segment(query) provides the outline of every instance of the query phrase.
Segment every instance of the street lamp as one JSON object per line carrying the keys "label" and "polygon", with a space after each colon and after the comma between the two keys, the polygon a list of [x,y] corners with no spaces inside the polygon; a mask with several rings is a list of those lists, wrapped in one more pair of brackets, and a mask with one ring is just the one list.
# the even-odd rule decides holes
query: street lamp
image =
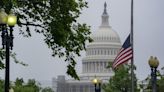
{"label": "street lamp", "polygon": [[154,57],[152,55],[148,61],[149,64],[151,68],[151,74],[152,88],[153,92],[157,92],[157,85],[156,84],[157,76],[156,72],[157,74],[157,68],[159,64],[159,62],[157,58],[158,57]]}
{"label": "street lamp", "polygon": [[99,79],[95,78],[92,80],[92,81],[95,87],[95,92],[101,92],[101,81]]}
{"label": "street lamp", "polygon": [[[14,26],[17,22],[17,17],[12,14],[6,15],[8,14],[6,14],[4,9],[1,9],[0,14],[0,24],[2,35],[1,34],[2,40],[2,45],[4,49],[5,47],[6,51],[6,59],[5,74],[5,92],[9,92],[9,84],[10,78],[9,80],[10,68],[10,48],[12,51],[13,43],[13,35],[12,31],[13,33],[13,28]],[[9,27],[9,31],[8,29]]]}

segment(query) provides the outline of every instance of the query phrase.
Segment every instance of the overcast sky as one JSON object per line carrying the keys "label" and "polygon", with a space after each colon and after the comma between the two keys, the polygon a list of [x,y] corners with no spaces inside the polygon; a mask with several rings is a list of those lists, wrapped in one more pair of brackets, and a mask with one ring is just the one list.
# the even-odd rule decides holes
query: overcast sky
{"label": "overcast sky", "polygon": [[[137,67],[136,74],[137,72],[137,77],[141,80],[145,78],[149,73],[150,75],[150,69],[148,64],[148,60],[151,55],[155,56],[159,59],[160,63],[158,70],[159,69],[163,66],[164,66],[164,30],[164,0],[134,0],[134,56],[134,62]],[[57,77],[57,75],[65,75],[66,69],[66,65],[63,59],[62,59],[51,57],[51,49],[50,51],[45,43],[44,43],[42,35],[34,33],[32,38],[24,38],[18,34],[18,30],[14,30],[14,46],[13,51],[17,53],[17,58],[30,65],[26,67],[16,64],[11,60],[11,72],[10,79],[13,80],[18,77],[22,77],[26,80],[29,79],[34,78],[37,80],[51,80],[53,76],[54,77]],[[103,11],[103,6],[105,1],[107,2],[107,11],[110,17],[108,18],[110,18],[109,22],[113,29],[116,30],[120,36],[122,44],[130,32],[130,8],[131,0],[91,0],[87,0],[89,8],[83,10],[81,17],[79,18],[79,22],[86,23],[91,26],[91,31],[94,32],[97,30],[101,23],[101,15]],[[81,73],[81,61],[84,56],[85,56],[85,52],[82,52],[82,57],[78,58],[77,59],[78,63],[77,68],[78,73]],[[4,79],[4,71],[0,71],[0,77]]]}

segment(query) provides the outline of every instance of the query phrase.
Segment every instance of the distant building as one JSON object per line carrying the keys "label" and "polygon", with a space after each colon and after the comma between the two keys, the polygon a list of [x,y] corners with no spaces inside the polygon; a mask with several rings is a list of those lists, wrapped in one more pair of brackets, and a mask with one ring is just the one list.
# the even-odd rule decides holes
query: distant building
{"label": "distant building", "polygon": [[57,92],[57,79],[56,78],[52,78],[52,87],[53,91]]}
{"label": "distant building", "polygon": [[109,24],[108,18],[109,18],[106,7],[107,7],[106,2],[104,5],[104,10],[102,16],[102,22],[98,30],[91,35],[91,37],[93,40],[94,41],[90,43],[87,45],[86,54],[86,58],[85,56],[82,60],[82,74],[80,74],[80,81],[74,80],[70,80],[72,79],[67,80],[66,81],[65,76],[58,76],[57,81],[56,79],[56,84],[54,83],[55,84],[57,89],[56,92],[94,92],[94,86],[91,82],[95,77],[95,76],[103,82],[101,83],[106,83],[110,78],[110,77],[114,75],[114,73],[112,70],[112,69],[107,68],[107,67],[110,62],[112,63],[118,52],[121,47],[120,37],[119,36],[116,31],[115,32]]}

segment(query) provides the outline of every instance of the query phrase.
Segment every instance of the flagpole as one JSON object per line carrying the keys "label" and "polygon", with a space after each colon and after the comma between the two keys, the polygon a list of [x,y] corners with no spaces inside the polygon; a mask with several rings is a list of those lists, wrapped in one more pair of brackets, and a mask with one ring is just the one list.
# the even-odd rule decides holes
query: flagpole
{"label": "flagpole", "polygon": [[131,0],[131,38],[130,39],[132,40],[130,40],[132,48],[132,54],[133,56],[131,60],[132,60],[131,63],[131,92],[134,92],[134,50],[133,46],[134,48],[133,43],[133,0]]}

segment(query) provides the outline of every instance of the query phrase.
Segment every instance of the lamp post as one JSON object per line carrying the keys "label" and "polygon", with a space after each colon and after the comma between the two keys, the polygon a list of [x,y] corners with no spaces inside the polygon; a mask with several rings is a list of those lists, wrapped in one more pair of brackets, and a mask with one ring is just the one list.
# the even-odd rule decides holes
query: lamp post
{"label": "lamp post", "polygon": [[95,87],[95,92],[101,92],[101,81],[99,79],[95,78],[92,80],[92,81]]}
{"label": "lamp post", "polygon": [[157,92],[157,87],[156,83],[157,77],[156,72],[157,74],[157,68],[159,64],[159,62],[157,58],[158,57],[154,57],[152,55],[148,61],[149,64],[151,69],[151,76],[152,86],[152,90],[153,92]]}
{"label": "lamp post", "polygon": [[0,23],[2,35],[1,34],[2,40],[2,45],[4,49],[5,47],[6,51],[6,59],[5,74],[5,92],[9,92],[9,86],[10,78],[9,80],[10,70],[10,48],[12,51],[13,43],[13,35],[12,31],[13,33],[13,28],[14,26],[17,22],[17,17],[12,14],[6,15],[8,14],[6,14],[4,9],[1,9],[0,14]]}

